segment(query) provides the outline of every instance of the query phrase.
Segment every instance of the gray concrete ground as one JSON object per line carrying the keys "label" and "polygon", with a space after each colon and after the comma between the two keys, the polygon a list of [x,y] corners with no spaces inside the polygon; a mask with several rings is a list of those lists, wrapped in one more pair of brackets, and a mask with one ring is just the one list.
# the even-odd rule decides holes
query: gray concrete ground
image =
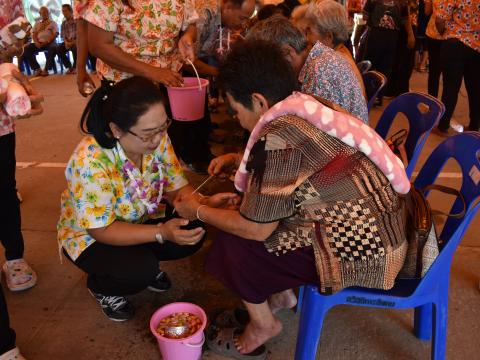
{"label": "gray concrete ground", "polygon": [[[17,135],[18,186],[25,200],[22,205],[23,229],[26,245],[26,257],[38,273],[38,286],[28,291],[15,294],[6,291],[12,322],[18,334],[18,344],[27,358],[36,360],[91,359],[160,359],[160,354],[147,325],[151,314],[162,305],[175,301],[190,301],[198,304],[208,311],[217,308],[238,305],[239,300],[203,271],[203,260],[214,234],[214,229],[209,234],[209,241],[201,251],[191,258],[163,264],[175,284],[170,292],[158,295],[145,291],[131,298],[137,308],[136,318],[125,323],[116,323],[109,320],[102,314],[96,301],[88,294],[85,284],[86,276],[65,259],[62,265],[59,260],[55,228],[59,213],[59,196],[65,185],[63,166],[81,137],[78,127],[79,118],[86,101],[77,93],[74,76],[51,76],[35,80],[34,84],[45,96],[45,112],[39,117],[18,121]],[[429,359],[430,343],[417,340],[412,333],[412,311],[391,311],[342,306],[331,310],[325,322],[318,352],[318,359]],[[480,271],[480,229],[477,217],[457,252],[452,267],[447,351],[448,359],[480,359],[480,346],[480,292],[478,288]],[[299,317],[289,310],[279,314],[285,329],[283,333],[268,343],[269,359],[282,360],[293,359]],[[460,123],[467,124],[469,110],[463,89],[454,118]],[[448,164],[442,182],[453,185],[458,182],[455,164]],[[426,75],[414,73],[412,90],[426,91]],[[424,151],[421,163],[441,139],[431,134]],[[203,359],[219,360],[224,358],[206,351]],[[434,206],[444,205],[445,198],[435,198]],[[382,109],[374,109],[372,118],[377,119]],[[211,183],[208,190],[213,191],[219,184]],[[193,182],[199,183],[202,178],[193,176]],[[214,151],[221,152],[223,148],[216,146]]]}

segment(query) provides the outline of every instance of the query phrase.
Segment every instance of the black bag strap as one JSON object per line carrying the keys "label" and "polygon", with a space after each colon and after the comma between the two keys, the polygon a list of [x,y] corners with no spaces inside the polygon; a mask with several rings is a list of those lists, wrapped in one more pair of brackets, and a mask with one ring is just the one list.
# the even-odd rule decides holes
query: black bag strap
{"label": "black bag strap", "polygon": [[466,202],[464,197],[461,192],[456,189],[442,185],[436,184],[431,184],[421,189],[423,193],[430,190],[434,190],[439,191],[443,193],[453,195],[460,199],[463,205],[463,210],[455,214],[447,213],[437,210],[431,210],[432,215],[438,215],[445,216],[457,219],[460,219],[464,217],[467,209]]}

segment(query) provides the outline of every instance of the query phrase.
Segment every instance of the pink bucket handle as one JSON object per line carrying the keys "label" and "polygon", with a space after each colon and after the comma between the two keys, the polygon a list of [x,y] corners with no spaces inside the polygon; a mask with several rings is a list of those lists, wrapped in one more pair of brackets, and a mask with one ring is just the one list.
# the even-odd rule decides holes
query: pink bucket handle
{"label": "pink bucket handle", "polygon": [[204,345],[205,341],[205,333],[202,332],[202,338],[199,343],[195,344],[187,343],[188,342],[183,343],[182,341],[182,344],[186,346],[195,348],[202,347]]}

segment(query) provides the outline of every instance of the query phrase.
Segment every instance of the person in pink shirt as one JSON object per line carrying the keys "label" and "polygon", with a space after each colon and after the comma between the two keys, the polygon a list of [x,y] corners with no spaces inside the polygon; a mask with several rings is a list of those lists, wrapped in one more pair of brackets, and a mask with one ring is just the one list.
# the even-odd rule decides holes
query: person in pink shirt
{"label": "person in pink shirt", "polygon": [[[5,249],[6,261],[2,268],[5,274],[7,286],[12,291],[19,291],[33,287],[36,283],[36,274],[23,258],[24,248],[24,243],[21,231],[21,222],[19,202],[16,191],[15,176],[16,163],[15,158],[15,142],[14,119],[6,113],[4,106],[7,96],[8,81],[0,77],[0,200],[1,204],[0,211],[0,240]],[[6,360],[15,359],[20,360],[24,359],[15,345],[15,332],[10,327],[8,313],[2,288],[0,285],[0,360]],[[13,71],[14,80],[20,83],[26,90],[32,103],[32,109],[27,116],[38,114],[42,112],[42,108],[40,104],[41,97],[24,76],[19,71]]]}

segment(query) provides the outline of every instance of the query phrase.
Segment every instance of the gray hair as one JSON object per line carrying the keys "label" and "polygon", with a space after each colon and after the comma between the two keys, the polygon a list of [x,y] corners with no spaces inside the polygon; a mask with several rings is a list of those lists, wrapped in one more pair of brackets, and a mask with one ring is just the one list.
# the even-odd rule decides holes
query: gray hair
{"label": "gray hair", "polygon": [[349,34],[349,24],[347,15],[344,6],[333,0],[325,0],[309,3],[306,14],[306,18],[310,21],[317,31],[318,33],[323,34],[331,33],[333,37],[333,41],[335,45],[347,41]]}
{"label": "gray hair", "polygon": [[304,4],[302,5],[296,6],[292,12],[291,16],[291,20],[294,21],[294,22],[302,19],[305,18],[307,12],[308,6],[308,4]]}
{"label": "gray hair", "polygon": [[274,16],[259,22],[251,28],[246,37],[248,39],[259,40],[263,40],[275,43],[279,45],[289,45],[299,54],[307,48],[308,44],[307,40],[300,30],[293,25],[290,21],[282,16],[274,15]]}

